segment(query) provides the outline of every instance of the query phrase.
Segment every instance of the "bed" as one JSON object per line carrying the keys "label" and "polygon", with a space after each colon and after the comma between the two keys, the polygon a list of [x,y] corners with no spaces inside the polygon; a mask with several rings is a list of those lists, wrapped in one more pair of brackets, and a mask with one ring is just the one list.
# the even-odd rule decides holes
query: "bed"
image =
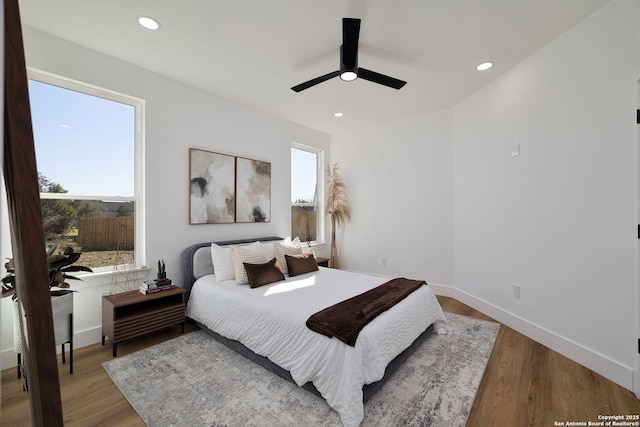
{"label": "bed", "polygon": [[[197,322],[199,326],[227,345],[278,374],[323,397],[331,408],[337,411],[346,427],[359,426],[364,414],[363,403],[393,372],[432,331],[442,332],[446,319],[433,293],[428,286],[422,286],[390,309],[379,315],[360,331],[354,346],[313,331],[306,326],[307,319],[318,311],[384,283],[391,278],[323,268],[260,287],[241,286],[221,272],[216,274],[212,257],[211,243],[200,243],[183,250],[182,258],[187,294],[187,316]],[[219,254],[220,247],[248,245],[260,241],[267,259],[272,254],[274,243],[283,240],[277,237],[220,242],[214,245],[214,257]]]}

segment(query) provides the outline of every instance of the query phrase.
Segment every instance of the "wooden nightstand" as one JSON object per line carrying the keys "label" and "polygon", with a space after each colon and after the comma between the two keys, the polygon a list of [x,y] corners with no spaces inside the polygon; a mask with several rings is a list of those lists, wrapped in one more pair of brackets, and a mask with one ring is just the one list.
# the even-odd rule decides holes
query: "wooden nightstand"
{"label": "wooden nightstand", "polygon": [[186,305],[184,301],[185,289],[176,286],[176,288],[145,295],[137,291],[133,291],[117,294],[104,296],[102,302],[102,345],[105,345],[105,337],[109,337],[112,344],[113,357],[117,357],[117,346],[119,342],[174,325],[180,324],[183,334],[184,330]]}
{"label": "wooden nightstand", "polygon": [[329,267],[329,258],[319,257],[316,258],[316,259],[318,266],[327,267]]}

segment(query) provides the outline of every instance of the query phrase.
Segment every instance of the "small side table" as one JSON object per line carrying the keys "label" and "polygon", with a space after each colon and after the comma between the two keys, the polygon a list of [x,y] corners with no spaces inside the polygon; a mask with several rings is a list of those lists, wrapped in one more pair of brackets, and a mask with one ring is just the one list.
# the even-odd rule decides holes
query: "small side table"
{"label": "small side table", "polygon": [[319,257],[316,258],[316,259],[318,266],[327,267],[329,267],[329,258]]}
{"label": "small side table", "polygon": [[104,296],[102,302],[102,345],[105,345],[105,337],[109,337],[112,344],[112,351],[113,357],[117,357],[117,345],[122,341],[136,337],[171,326],[181,324],[181,333],[184,333],[186,303],[184,299],[186,289],[179,287],[144,295],[138,291],[133,291]]}

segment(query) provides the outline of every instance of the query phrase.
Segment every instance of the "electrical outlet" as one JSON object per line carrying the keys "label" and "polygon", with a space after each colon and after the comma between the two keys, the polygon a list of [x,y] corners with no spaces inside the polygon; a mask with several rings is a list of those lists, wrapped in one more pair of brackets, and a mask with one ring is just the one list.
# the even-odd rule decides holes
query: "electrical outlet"
{"label": "electrical outlet", "polygon": [[387,258],[382,258],[381,261],[382,266],[387,266]]}
{"label": "electrical outlet", "polygon": [[520,285],[514,284],[513,285],[513,297],[519,299],[520,299]]}

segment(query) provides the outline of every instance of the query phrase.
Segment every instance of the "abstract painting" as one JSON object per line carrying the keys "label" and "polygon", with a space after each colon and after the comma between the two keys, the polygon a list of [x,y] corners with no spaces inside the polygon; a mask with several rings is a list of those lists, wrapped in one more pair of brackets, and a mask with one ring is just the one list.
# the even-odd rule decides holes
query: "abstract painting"
{"label": "abstract painting", "polygon": [[190,203],[189,208],[190,224],[208,224],[235,223],[235,157],[208,151],[190,148]]}
{"label": "abstract painting", "polygon": [[242,223],[255,222],[271,222],[271,163],[237,157],[236,165],[236,222]]}

